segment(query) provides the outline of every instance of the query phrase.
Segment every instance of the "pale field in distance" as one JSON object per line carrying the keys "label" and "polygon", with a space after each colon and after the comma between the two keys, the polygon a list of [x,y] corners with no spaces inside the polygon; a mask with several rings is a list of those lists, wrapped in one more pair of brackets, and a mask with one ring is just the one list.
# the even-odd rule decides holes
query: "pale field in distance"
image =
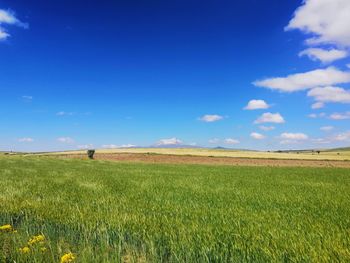
{"label": "pale field in distance", "polygon": [[[115,149],[97,149],[95,153],[148,153],[157,154],[180,155],[206,156],[221,157],[250,158],[279,159],[288,159],[311,160],[350,160],[350,150],[329,150],[321,151],[320,155],[315,152],[310,151],[290,152],[284,152],[280,153],[276,152],[249,151],[241,150],[219,149],[195,148],[117,148]],[[78,151],[54,152],[49,154],[85,154],[86,150],[80,150]]]}

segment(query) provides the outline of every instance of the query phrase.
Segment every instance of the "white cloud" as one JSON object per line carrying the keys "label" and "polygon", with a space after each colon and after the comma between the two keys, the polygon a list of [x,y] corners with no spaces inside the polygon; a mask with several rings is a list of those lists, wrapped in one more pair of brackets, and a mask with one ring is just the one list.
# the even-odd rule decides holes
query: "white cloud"
{"label": "white cloud", "polygon": [[103,147],[102,148],[110,149],[121,148],[129,148],[136,147],[136,145],[132,144],[124,144],[120,145],[110,144],[105,144],[101,146]]}
{"label": "white cloud", "polygon": [[175,138],[163,139],[159,140],[156,144],[158,146],[174,145],[179,145],[183,143],[181,140],[174,137]]}
{"label": "white cloud", "polygon": [[92,149],[93,147],[93,145],[91,144],[86,144],[82,145],[78,145],[77,148],[80,149]]}
{"label": "white cloud", "polygon": [[211,144],[215,144],[220,142],[221,141],[217,138],[212,138],[214,139],[210,139],[208,142]]}
{"label": "white cloud", "polygon": [[286,28],[286,30],[298,29],[312,37],[306,40],[308,44],[335,44],[339,46],[350,46],[350,4],[350,0],[304,0],[302,6],[297,9],[292,20],[291,20]]}
{"label": "white cloud", "polygon": [[341,120],[350,119],[350,112],[345,112],[347,113],[334,113],[329,116],[330,119],[335,120]]}
{"label": "white cloud", "polygon": [[322,112],[322,113],[317,114],[313,113],[308,115],[309,118],[321,118],[326,116],[326,114]]}
{"label": "white cloud", "polygon": [[313,113],[312,113],[307,116],[310,118],[316,118],[319,116],[317,114]]}
{"label": "white cloud", "polygon": [[270,78],[253,82],[255,86],[267,88],[284,92],[292,92],[296,91],[309,89],[321,86],[326,86],[343,83],[350,83],[350,72],[341,71],[334,67],[329,67],[325,69],[319,69],[311,71],[304,73],[300,73],[289,75],[286,77]]}
{"label": "white cloud", "polygon": [[250,110],[263,109],[267,109],[271,106],[269,105],[263,100],[250,100],[247,105],[247,106],[243,108],[246,110]]}
{"label": "white cloud", "polygon": [[250,137],[254,138],[252,139],[260,140],[265,139],[265,136],[261,134],[256,132],[252,132],[250,135]]}
{"label": "white cloud", "polygon": [[329,86],[330,87],[316,88],[315,88],[309,91],[307,95],[311,97],[314,97],[315,100],[319,102],[324,102],[345,103],[350,103],[350,91],[342,88]]}
{"label": "white cloud", "polygon": [[136,147],[136,145],[132,144],[122,144],[121,146],[120,144],[120,148],[129,148]]}
{"label": "white cloud", "polygon": [[313,103],[311,107],[313,109],[319,109],[324,107],[326,105],[322,102],[315,102],[317,103]]}
{"label": "white cloud", "polygon": [[338,60],[344,58],[348,56],[347,52],[343,50],[333,49],[328,50],[320,48],[309,48],[304,50],[299,53],[299,56],[307,56],[312,60],[314,61],[318,60],[322,62],[323,63],[330,63],[336,60]]}
{"label": "white cloud", "polygon": [[278,113],[272,113],[268,112],[263,114],[253,123],[257,124],[264,123],[284,123],[285,121],[283,117]]}
{"label": "white cloud", "polygon": [[308,139],[308,136],[306,134],[302,133],[283,133],[280,135],[280,139],[281,137],[282,141],[280,141],[280,144],[294,144],[299,143]]}
{"label": "white cloud", "polygon": [[225,138],[225,143],[228,144],[239,144],[240,142],[241,141],[231,138],[227,138],[226,140]]}
{"label": "white cloud", "polygon": [[25,138],[20,138],[19,137],[18,142],[33,142],[34,140],[34,139],[29,137],[23,137]]}
{"label": "white cloud", "polygon": [[10,35],[2,26],[3,24],[14,25],[25,28],[29,27],[28,26],[28,24],[22,22],[18,19],[16,18],[14,13],[13,11],[0,9],[0,40],[6,40]]}
{"label": "white cloud", "polygon": [[224,117],[219,115],[213,114],[215,115],[205,115],[199,118],[199,120],[206,122],[213,122],[218,121],[223,119]]}
{"label": "white cloud", "polygon": [[337,141],[350,141],[350,131],[349,131],[336,135],[334,139]]}
{"label": "white cloud", "polygon": [[259,126],[260,129],[264,131],[270,131],[275,129],[275,127],[273,126],[266,126],[260,125],[262,126]]}
{"label": "white cloud", "polygon": [[71,144],[74,143],[74,139],[73,139],[69,137],[60,137],[56,139],[58,140],[56,141],[63,143]]}
{"label": "white cloud", "polygon": [[332,126],[324,126],[319,129],[326,132],[331,131],[335,128]]}
{"label": "white cloud", "polygon": [[308,136],[306,134],[302,133],[282,133],[280,136],[280,138],[290,140],[304,140],[308,139]]}

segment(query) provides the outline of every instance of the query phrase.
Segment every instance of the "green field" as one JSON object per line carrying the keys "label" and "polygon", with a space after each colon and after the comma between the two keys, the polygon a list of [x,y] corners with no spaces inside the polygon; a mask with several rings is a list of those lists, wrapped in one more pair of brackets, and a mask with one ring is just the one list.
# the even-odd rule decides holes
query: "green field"
{"label": "green field", "polygon": [[[59,262],[63,254],[73,252],[77,262],[280,262],[350,262],[350,169],[330,168],[297,168],[172,165],[119,163],[84,160],[62,160],[44,157],[39,158],[14,156],[0,158],[0,225],[11,224],[17,232],[0,231],[0,262]],[[27,246],[28,239],[37,234],[43,234],[46,240]],[[18,250],[25,246],[31,250],[27,253]]]}

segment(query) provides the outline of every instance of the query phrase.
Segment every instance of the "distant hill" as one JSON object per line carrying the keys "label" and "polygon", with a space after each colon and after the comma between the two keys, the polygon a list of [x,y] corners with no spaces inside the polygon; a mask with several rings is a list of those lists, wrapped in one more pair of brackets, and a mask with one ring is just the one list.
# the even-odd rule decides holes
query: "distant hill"
{"label": "distant hill", "polygon": [[342,147],[338,148],[330,149],[330,151],[350,151],[350,147]]}
{"label": "distant hill", "polygon": [[173,144],[170,144],[166,145],[153,145],[145,148],[206,148],[204,147],[193,145],[177,144],[171,145]]}

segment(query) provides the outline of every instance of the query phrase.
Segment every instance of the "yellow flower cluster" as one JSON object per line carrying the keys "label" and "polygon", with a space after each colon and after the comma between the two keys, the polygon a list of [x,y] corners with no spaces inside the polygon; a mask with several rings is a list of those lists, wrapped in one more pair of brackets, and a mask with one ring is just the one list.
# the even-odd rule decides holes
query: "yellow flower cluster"
{"label": "yellow flower cluster", "polygon": [[27,246],[24,247],[19,249],[19,250],[22,254],[26,254],[30,253],[31,249],[30,251],[30,248]]}
{"label": "yellow flower cluster", "polygon": [[45,240],[45,236],[43,235],[36,235],[38,236],[34,236],[28,241],[28,245],[32,245],[37,243],[42,242]]}
{"label": "yellow flower cluster", "polygon": [[10,224],[5,224],[7,225],[0,226],[0,232],[16,232]]}
{"label": "yellow flower cluster", "polygon": [[74,254],[70,252],[70,253],[65,254],[61,257],[61,261],[59,262],[64,263],[69,263],[74,261],[76,257],[75,256]]}

